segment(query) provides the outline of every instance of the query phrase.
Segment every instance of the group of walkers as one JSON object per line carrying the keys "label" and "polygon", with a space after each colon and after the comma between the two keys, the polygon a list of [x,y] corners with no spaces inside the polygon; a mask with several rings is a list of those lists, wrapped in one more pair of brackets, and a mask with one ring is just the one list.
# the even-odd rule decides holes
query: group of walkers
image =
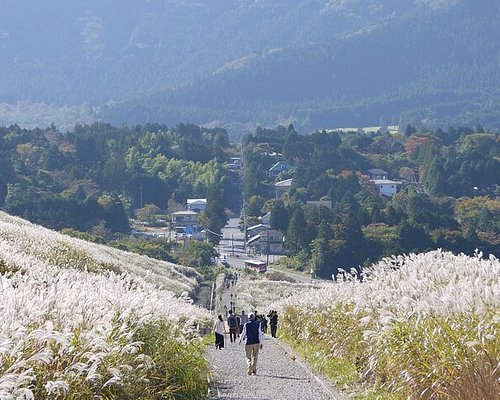
{"label": "group of walkers", "polygon": [[[239,336],[239,343],[245,341],[245,352],[248,369],[247,371],[248,375],[255,375],[257,371],[257,362],[259,350],[263,348],[263,339],[264,333],[267,333],[267,318],[263,315],[258,315],[257,312],[251,312],[247,316],[243,310],[240,315],[234,315],[232,310],[228,310],[227,324],[229,331],[230,343],[237,342],[237,336]],[[219,314],[214,326],[215,340],[215,345],[216,349],[220,349],[224,348],[224,335],[226,332],[223,316]],[[276,338],[278,316],[276,310],[271,310],[267,316],[269,319],[269,323],[271,330],[271,336]]]}

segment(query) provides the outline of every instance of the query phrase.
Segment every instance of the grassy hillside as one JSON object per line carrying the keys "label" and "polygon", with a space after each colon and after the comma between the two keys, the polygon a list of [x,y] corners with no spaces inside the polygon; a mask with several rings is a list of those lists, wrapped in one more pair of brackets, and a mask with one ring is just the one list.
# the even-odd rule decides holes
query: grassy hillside
{"label": "grassy hillside", "polygon": [[307,355],[309,360],[335,379],[338,384],[357,388],[378,387],[380,398],[395,399],[413,398],[472,399],[495,399],[499,389],[499,367],[500,341],[499,337],[500,285],[498,279],[500,262],[493,257],[487,260],[438,252],[398,257],[383,261],[374,267],[364,283],[353,281],[328,286],[321,290],[289,299],[280,304],[282,312],[281,325],[285,337]]}
{"label": "grassy hillside", "polygon": [[336,283],[325,284],[320,288],[302,289],[297,295],[290,289],[270,289],[267,281],[262,284],[246,280],[238,282],[238,299],[248,297],[269,299],[274,292],[276,301],[263,309],[277,309],[279,314],[278,337],[287,341],[303,354],[305,358],[333,380],[337,386],[345,389],[359,399],[496,399],[499,390],[500,320],[500,261],[494,257],[485,260],[480,253],[473,257],[437,251],[423,254],[414,254],[387,258],[365,271],[364,281],[350,280],[348,272]]}
{"label": "grassy hillside", "polygon": [[192,398],[202,398],[206,393],[208,368],[204,359],[200,357],[200,342],[196,339],[198,327],[208,324],[210,317],[206,311],[192,305],[187,294],[194,288],[198,274],[190,269],[74,239],[1,213],[0,218],[0,312],[2,316],[0,359],[0,398],[18,397],[81,399],[100,397],[112,399],[171,398],[176,394]]}

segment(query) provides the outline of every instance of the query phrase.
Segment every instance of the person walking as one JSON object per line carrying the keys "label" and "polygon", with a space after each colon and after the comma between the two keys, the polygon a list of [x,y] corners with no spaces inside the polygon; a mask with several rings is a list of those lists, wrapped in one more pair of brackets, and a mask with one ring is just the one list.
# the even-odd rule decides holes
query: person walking
{"label": "person walking", "polygon": [[262,331],[266,334],[267,334],[267,332],[268,322],[266,317],[263,313],[260,317],[260,323]]}
{"label": "person walking", "polygon": [[269,318],[270,323],[271,335],[274,338],[276,338],[278,319],[278,315],[276,310],[271,310],[271,311],[268,316]]}
{"label": "person walking", "polygon": [[236,318],[233,314],[233,313],[232,309],[228,311],[229,315],[227,321],[229,328],[230,343],[236,342],[236,340],[238,325]]}
{"label": "person walking", "polygon": [[216,349],[220,349],[224,348],[224,339],[225,329],[224,322],[222,316],[223,315],[218,315],[218,317],[214,325],[213,332],[214,330],[215,336],[215,345]]}
{"label": "person walking", "polygon": [[243,310],[241,311],[240,320],[239,333],[240,335],[243,331],[243,326],[248,322],[248,318],[244,311]]}
{"label": "person walking", "polygon": [[247,371],[248,375],[255,375],[257,371],[257,362],[258,358],[259,350],[263,348],[263,333],[261,329],[260,324],[256,321],[256,317],[254,313],[250,313],[248,316],[248,321],[243,327],[243,331],[241,334],[239,344],[243,340],[245,340],[245,348],[246,358],[248,369]]}

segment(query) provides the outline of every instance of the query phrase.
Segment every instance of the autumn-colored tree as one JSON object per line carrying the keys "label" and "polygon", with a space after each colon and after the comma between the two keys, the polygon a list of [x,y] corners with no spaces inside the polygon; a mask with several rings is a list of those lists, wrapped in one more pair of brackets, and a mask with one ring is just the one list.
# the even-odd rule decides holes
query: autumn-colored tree
{"label": "autumn-colored tree", "polygon": [[404,145],[408,158],[412,158],[416,155],[418,150],[423,146],[431,142],[432,140],[433,139],[429,136],[419,135],[411,135],[406,141]]}
{"label": "autumn-colored tree", "polygon": [[159,207],[153,204],[146,204],[144,207],[140,208],[136,211],[136,215],[138,220],[149,224],[153,224],[161,210],[160,209]]}

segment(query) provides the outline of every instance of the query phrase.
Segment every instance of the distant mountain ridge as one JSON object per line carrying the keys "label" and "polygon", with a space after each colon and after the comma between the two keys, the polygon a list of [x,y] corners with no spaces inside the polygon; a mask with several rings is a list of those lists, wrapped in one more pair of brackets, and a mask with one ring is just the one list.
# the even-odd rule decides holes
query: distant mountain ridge
{"label": "distant mountain ridge", "polygon": [[[236,130],[245,130],[257,125],[273,125],[292,122],[300,129],[308,130],[326,127],[396,124],[437,125],[482,123],[485,127],[500,128],[500,74],[499,69],[500,5],[495,0],[346,0],[166,1],[89,1],[68,5],[62,0],[50,0],[41,6],[25,0],[7,0],[6,11],[0,15],[0,103],[26,101],[78,106],[84,103],[97,110],[93,117],[117,124],[128,123],[162,122],[170,125],[185,121],[201,124],[220,124]],[[33,42],[34,32],[20,36],[14,21],[22,17],[27,21],[23,29],[45,23]]]}

